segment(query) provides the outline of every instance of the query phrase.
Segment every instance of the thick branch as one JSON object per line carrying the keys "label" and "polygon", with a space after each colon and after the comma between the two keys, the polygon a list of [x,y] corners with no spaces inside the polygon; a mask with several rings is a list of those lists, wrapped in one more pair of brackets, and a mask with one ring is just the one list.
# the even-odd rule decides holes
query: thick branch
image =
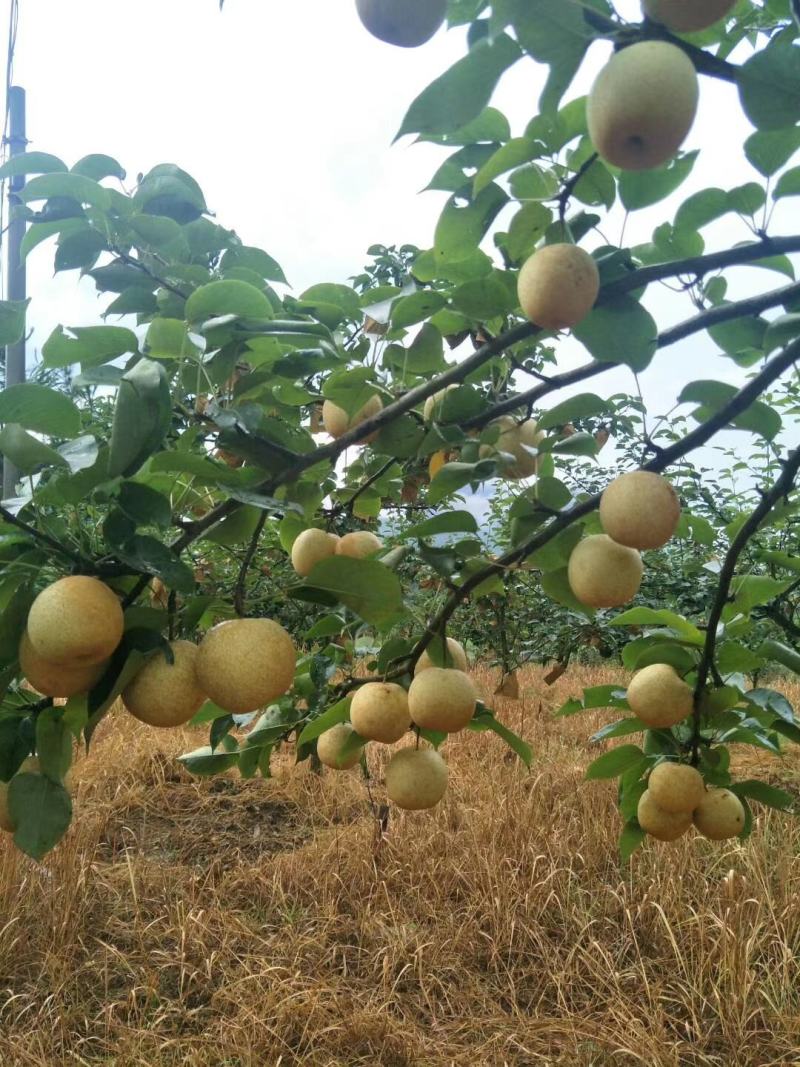
{"label": "thick branch", "polygon": [[763,493],[759,504],[742,526],[731,545],[721,568],[716,595],[709,615],[705,643],[698,670],[697,684],[695,688],[694,723],[692,762],[695,766],[699,759],[699,747],[702,712],[702,702],[709,674],[713,667],[721,615],[730,598],[730,590],[739,558],[758,529],[777,503],[791,491],[800,468],[800,448],[796,448],[784,463],[782,473],[769,490]]}

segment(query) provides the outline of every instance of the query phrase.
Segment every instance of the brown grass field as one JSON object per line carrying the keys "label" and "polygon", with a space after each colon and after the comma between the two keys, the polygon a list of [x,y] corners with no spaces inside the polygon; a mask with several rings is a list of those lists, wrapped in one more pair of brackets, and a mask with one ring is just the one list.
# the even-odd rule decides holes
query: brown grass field
{"label": "brown grass field", "polygon": [[[524,671],[520,701],[493,699],[499,716],[530,740],[536,755],[530,775],[494,736],[469,734],[445,746],[452,771],[449,794],[433,814],[392,813],[386,835],[380,836],[359,771],[319,775],[279,757],[274,780],[191,779],[172,758],[204,741],[197,732],[151,732],[118,710],[105,722],[89,757],[80,763],[75,825],[66,841],[40,866],[0,842],[0,1064],[5,1067],[105,1064],[111,1067],[229,1067],[366,1065],[388,1067],[498,1067],[642,1065],[649,1067],[774,1067],[800,1063],[800,823],[760,808],[751,840],[713,845],[691,834],[674,845],[647,845],[626,869],[617,858],[618,821],[612,784],[583,782],[584,767],[599,750],[585,741],[614,711],[553,722],[550,712],[581,686],[614,680],[611,671],[583,669],[546,688],[537,669]],[[742,772],[799,789],[800,758],[736,755]],[[381,758],[372,756],[374,800],[381,802]],[[477,671],[477,681],[490,694],[497,672]]]}

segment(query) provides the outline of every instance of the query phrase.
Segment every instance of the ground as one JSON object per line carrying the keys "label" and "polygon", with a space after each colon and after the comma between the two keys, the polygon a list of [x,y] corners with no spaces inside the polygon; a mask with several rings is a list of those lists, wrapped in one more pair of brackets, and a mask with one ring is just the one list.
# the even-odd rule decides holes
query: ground
{"label": "ground", "polygon": [[[599,669],[571,672],[549,688],[534,669],[524,671],[519,702],[495,697],[498,716],[523,733],[536,752],[530,775],[494,736],[469,734],[446,746],[453,776],[447,797],[433,814],[392,814],[382,837],[358,771],[317,775],[281,756],[273,781],[193,780],[174,762],[174,755],[204,742],[197,732],[152,732],[118,710],[103,724],[89,757],[80,762],[75,825],[67,840],[40,866],[0,842],[0,1062],[6,1067],[105,1064],[111,1067],[233,1067],[367,1065],[374,1067],[618,1067],[777,1067],[800,1063],[800,822],[759,808],[755,835],[745,843],[711,844],[691,835],[674,845],[648,845],[627,869],[619,864],[613,785],[583,782],[584,767],[601,750],[585,739],[614,712],[553,721],[551,711],[582,686],[621,677]],[[772,760],[738,754],[739,769],[798,790],[800,759]],[[484,693],[493,690],[498,672],[475,672]],[[381,763],[376,760],[373,799],[381,810]]]}

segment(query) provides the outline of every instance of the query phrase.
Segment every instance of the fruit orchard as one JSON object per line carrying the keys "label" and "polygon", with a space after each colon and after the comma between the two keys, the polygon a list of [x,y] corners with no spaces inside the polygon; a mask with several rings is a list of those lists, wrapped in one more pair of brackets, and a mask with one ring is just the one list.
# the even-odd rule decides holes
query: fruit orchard
{"label": "fruit orchard", "polygon": [[[22,255],[53,242],[56,269],[90,276],[103,300],[103,325],[55,324],[35,377],[0,394],[0,452],[19,472],[18,492],[0,511],[0,824],[29,855],[41,859],[70,827],[72,755],[117,702],[153,729],[208,723],[210,744],[182,757],[194,774],[270,775],[271,754],[283,744],[337,774],[360,763],[367,777],[371,746],[400,744],[385,770],[388,798],[402,809],[430,809],[447,789],[447,738],[460,730],[496,731],[528,766],[536,754],[478,698],[462,640],[509,671],[527,655],[566,662],[579,645],[605,642],[634,674],[629,687],[586,690],[558,714],[605,706],[620,714],[595,739],[623,739],[588,766],[587,777],[618,780],[623,858],[650,836],[668,842],[690,830],[719,841],[752,832],[751,801],[790,811],[794,797],[764,782],[732,778],[730,745],[753,745],[776,755],[800,740],[800,725],[780,687],[780,673],[800,671],[799,442],[800,285],[794,280],[800,235],[770,232],[776,204],[799,195],[800,29],[790,0],[644,0],[642,21],[625,22],[608,0],[356,0],[364,29],[390,46],[421,47],[444,25],[466,28],[467,52],[411,103],[399,133],[439,145],[446,155],[430,186],[448,196],[428,249],[374,247],[363,274],[291,294],[277,260],[212,218],[199,183],[176,164],[159,165],[131,184],[116,159],[92,154],[71,165],[40,151],[12,158],[0,175],[26,177],[16,208],[28,222]],[[726,81],[753,129],[740,151],[755,177],[737,188],[692,186],[691,128],[708,79]],[[603,374],[621,366],[642,377],[672,344],[705,334],[714,343],[719,375],[674,383],[682,414],[650,424],[635,396],[603,395]],[[527,57],[550,68],[538,108],[516,136],[490,100],[504,73]],[[615,206],[633,214],[679,192],[684,201],[642,244],[611,243],[604,221]],[[693,466],[692,456],[730,429],[743,441],[730,462],[748,472],[743,489],[721,493],[719,470]],[[643,301],[658,283],[673,283],[685,294],[685,319],[659,325]],[[728,273],[747,264],[780,282],[740,301],[727,300]],[[732,248],[706,248],[705,228],[730,214],[742,231]],[[0,341],[11,345],[25,333],[26,306],[3,303]],[[588,96],[569,95],[588,52],[608,53]],[[464,504],[486,482],[498,485],[485,525]],[[586,353],[577,368],[558,361],[565,339]],[[534,652],[519,646],[519,633],[532,635]]]}

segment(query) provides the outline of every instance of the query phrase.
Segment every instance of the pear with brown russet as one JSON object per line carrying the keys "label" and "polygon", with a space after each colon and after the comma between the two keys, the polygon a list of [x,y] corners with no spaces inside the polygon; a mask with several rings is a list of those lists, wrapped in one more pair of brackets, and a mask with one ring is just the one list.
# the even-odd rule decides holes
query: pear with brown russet
{"label": "pear with brown russet", "polygon": [[77,694],[89,692],[101,678],[107,667],[107,661],[88,665],[64,663],[56,664],[39,655],[31,643],[26,630],[21,639],[19,649],[19,658],[20,670],[33,689],[45,696],[57,698],[68,698]]}
{"label": "pear with brown russet", "polygon": [[738,796],[730,790],[721,788],[712,788],[707,790],[701,802],[694,812],[694,825],[700,834],[710,840],[717,841],[726,840],[740,836],[745,826],[746,816],[744,807]]}
{"label": "pear with brown russet", "polygon": [[122,692],[122,702],[130,714],[145,724],[160,728],[173,728],[188,723],[207,699],[198,681],[196,671],[198,648],[194,643],[183,640],[174,640],[169,645],[173,661],[169,662],[164,652],[160,650],[149,658]]}
{"label": "pear with brown russet", "polygon": [[699,86],[695,67],[684,51],[675,45],[664,41],[647,40],[636,43],[616,52],[597,77],[588,97],[587,118],[589,136],[602,159],[625,170],[641,170],[655,168],[669,161],[684,142],[694,122],[699,98]]}
{"label": "pear with brown russet", "polygon": [[702,776],[697,769],[686,764],[665,761],[655,766],[648,779],[648,788],[653,800],[662,810],[672,813],[694,812],[705,796],[705,784]]}
{"label": "pear with brown russet", "polygon": [[30,609],[27,625],[28,637],[32,647],[39,657],[53,664],[67,664],[72,668],[96,665],[108,659],[121,641],[124,627],[123,612],[119,598],[107,585],[93,577],[76,575],[63,578],[46,587],[35,599]]}
{"label": "pear with brown russet", "polygon": [[261,618],[243,618],[221,622],[208,631],[199,646],[195,668],[199,686],[214,703],[230,713],[245,714],[258,710],[287,692],[292,687],[297,655],[292,639],[283,627],[273,620]]}
{"label": "pear with brown russet", "polygon": [[600,289],[600,276],[595,260],[583,249],[573,244],[559,243],[544,246],[528,258],[521,269],[518,280],[518,296],[522,310],[534,324],[546,330],[561,330],[575,327],[586,317],[594,305]]}
{"label": "pear with brown russet", "polygon": [[410,717],[407,692],[403,687],[394,683],[380,682],[371,682],[360,687],[352,698],[350,710],[350,716],[352,727],[362,738],[387,744],[394,744],[408,731],[410,724]]}
{"label": "pear with brown russet", "polygon": [[656,803],[650,790],[646,789],[640,798],[637,809],[637,819],[642,829],[651,836],[658,840],[668,842],[676,840],[684,834],[692,824],[692,812],[670,812],[663,809]]}

